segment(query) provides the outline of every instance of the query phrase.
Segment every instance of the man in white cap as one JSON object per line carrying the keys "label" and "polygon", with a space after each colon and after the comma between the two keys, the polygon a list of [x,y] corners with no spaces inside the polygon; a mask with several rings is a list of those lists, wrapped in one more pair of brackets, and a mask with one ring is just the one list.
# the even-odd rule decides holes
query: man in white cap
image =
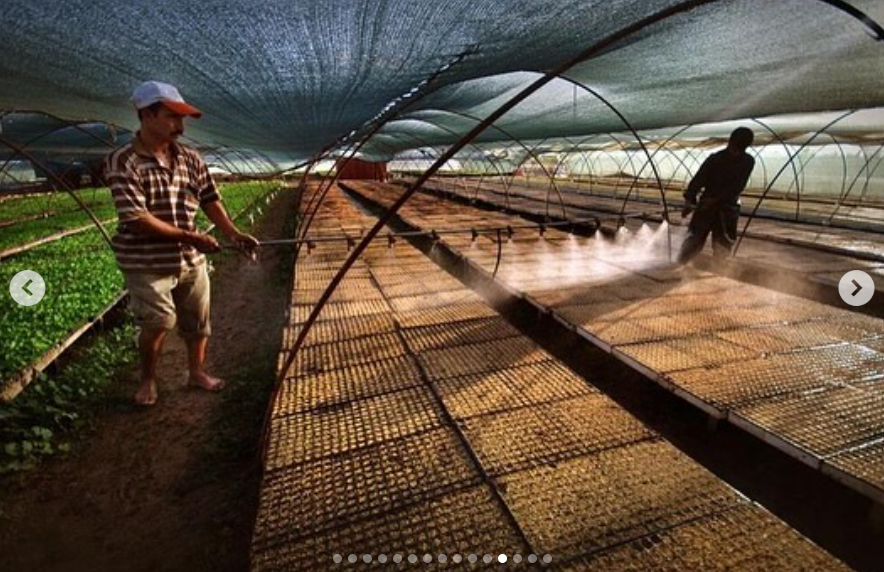
{"label": "man in white cap", "polygon": [[254,237],[239,231],[226,212],[217,189],[201,156],[194,150],[176,141],[183,134],[185,117],[201,117],[201,111],[184,101],[175,86],[155,81],[149,81],[137,86],[132,97],[141,125],[132,141],[110,154],[105,161],[105,177],[111,189],[120,223],[112,243],[118,264],[126,279],[131,308],[140,331],[141,384],[134,401],[141,405],[153,405],[157,399],[156,367],[166,333],[176,326],[187,343],[189,367],[188,385],[210,391],[220,391],[225,383],[204,371],[209,330],[210,289],[204,253],[217,251],[220,247],[215,237],[196,231],[194,220],[200,208],[224,235],[251,255],[258,242]]}

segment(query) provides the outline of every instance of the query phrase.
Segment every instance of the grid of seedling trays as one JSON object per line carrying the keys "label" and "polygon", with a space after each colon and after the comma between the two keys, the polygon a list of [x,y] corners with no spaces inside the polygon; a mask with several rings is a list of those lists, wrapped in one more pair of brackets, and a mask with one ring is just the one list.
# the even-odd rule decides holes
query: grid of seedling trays
{"label": "grid of seedling trays", "polygon": [[[703,562],[721,542],[719,570],[741,562],[766,562],[787,553],[794,568],[846,569],[838,561],[712,475],[642,424],[505,321],[478,297],[405,241],[379,241],[366,250],[339,287],[346,292],[352,283],[365,290],[364,312],[348,305],[327,314],[324,308],[286,374],[272,407],[260,504],[252,547],[253,571],[361,568],[398,563],[435,569],[500,567],[498,555],[507,554],[509,567],[543,566],[578,569],[586,562],[621,562],[634,551],[639,570],[657,570],[655,546],[680,562]],[[296,259],[292,305],[308,305],[316,288],[316,272],[342,263],[348,254],[344,235],[372,224],[339,190],[333,190],[321,207],[310,233],[343,238],[340,242],[322,242]],[[288,342],[299,332],[307,313],[293,310]]]}
{"label": "grid of seedling trays", "polygon": [[[884,481],[876,465],[881,462],[865,451],[879,450],[884,437],[884,395],[880,390],[884,377],[884,324],[882,320],[696,270],[673,272],[660,262],[665,240],[663,234],[647,239],[644,249],[631,248],[629,238],[575,237],[550,228],[543,237],[531,231],[522,232],[524,240],[474,240],[466,235],[443,237],[450,250],[489,275],[497,268],[496,280],[541,309],[552,314],[561,323],[712,416],[725,419],[879,502],[884,500]],[[471,212],[481,218],[486,213],[461,204],[442,203],[435,197],[418,194],[401,211],[402,218],[414,228],[432,229],[444,212],[465,221]],[[353,188],[375,203],[387,205],[402,191],[397,187],[358,184]],[[850,388],[850,407],[842,400],[828,400],[817,393]],[[523,219],[513,216],[495,219],[505,225],[518,225]]]}

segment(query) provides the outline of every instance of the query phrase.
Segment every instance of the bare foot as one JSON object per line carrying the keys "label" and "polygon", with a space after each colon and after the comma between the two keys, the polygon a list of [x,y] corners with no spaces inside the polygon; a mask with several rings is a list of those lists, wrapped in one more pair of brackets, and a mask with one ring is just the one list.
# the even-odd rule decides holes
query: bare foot
{"label": "bare foot", "polygon": [[134,397],[134,401],[137,405],[146,406],[151,406],[156,404],[158,395],[156,383],[153,380],[148,382],[144,382],[139,388]]}
{"label": "bare foot", "polygon": [[194,387],[213,392],[217,392],[223,389],[225,385],[224,381],[218,378],[209,375],[205,373],[201,373],[199,374],[191,374],[188,383],[188,387]]}

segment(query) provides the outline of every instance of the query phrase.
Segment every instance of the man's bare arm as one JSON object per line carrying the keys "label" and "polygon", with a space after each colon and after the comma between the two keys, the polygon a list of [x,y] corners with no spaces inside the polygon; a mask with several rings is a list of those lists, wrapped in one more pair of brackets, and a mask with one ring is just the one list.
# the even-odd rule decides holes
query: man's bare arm
{"label": "man's bare arm", "polygon": [[210,221],[215,224],[218,229],[230,240],[235,240],[238,235],[242,234],[231,220],[226,210],[221,201],[215,201],[201,207]]}
{"label": "man's bare arm", "polygon": [[212,252],[219,249],[218,242],[212,237],[206,234],[184,230],[168,223],[145,211],[137,214],[137,219],[127,222],[134,232],[168,239],[192,245],[202,252]]}
{"label": "man's bare arm", "polygon": [[243,233],[238,229],[229,216],[221,201],[215,201],[202,207],[207,216],[228,239],[235,243],[251,258],[255,257],[254,250],[259,244],[258,240],[249,234]]}

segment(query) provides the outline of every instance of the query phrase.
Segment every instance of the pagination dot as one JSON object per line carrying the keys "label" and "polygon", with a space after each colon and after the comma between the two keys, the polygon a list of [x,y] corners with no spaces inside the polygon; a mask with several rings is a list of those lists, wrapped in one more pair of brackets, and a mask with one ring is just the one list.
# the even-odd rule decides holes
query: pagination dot
{"label": "pagination dot", "polygon": [[505,554],[501,554],[500,556],[499,554],[498,560],[500,563],[504,563],[507,562],[507,557]]}
{"label": "pagination dot", "polygon": [[363,562],[367,563],[371,563],[372,559],[372,556],[367,554],[363,556]]}
{"label": "pagination dot", "polygon": [[333,561],[336,563],[340,564],[343,560],[343,557],[339,554],[335,554],[333,557]]}
{"label": "pagination dot", "polygon": [[551,563],[552,559],[551,555],[547,554],[543,556],[543,562],[547,564]]}
{"label": "pagination dot", "polygon": [[352,563],[356,563],[358,558],[357,557],[355,554],[352,554],[348,556],[348,560],[352,565]]}

